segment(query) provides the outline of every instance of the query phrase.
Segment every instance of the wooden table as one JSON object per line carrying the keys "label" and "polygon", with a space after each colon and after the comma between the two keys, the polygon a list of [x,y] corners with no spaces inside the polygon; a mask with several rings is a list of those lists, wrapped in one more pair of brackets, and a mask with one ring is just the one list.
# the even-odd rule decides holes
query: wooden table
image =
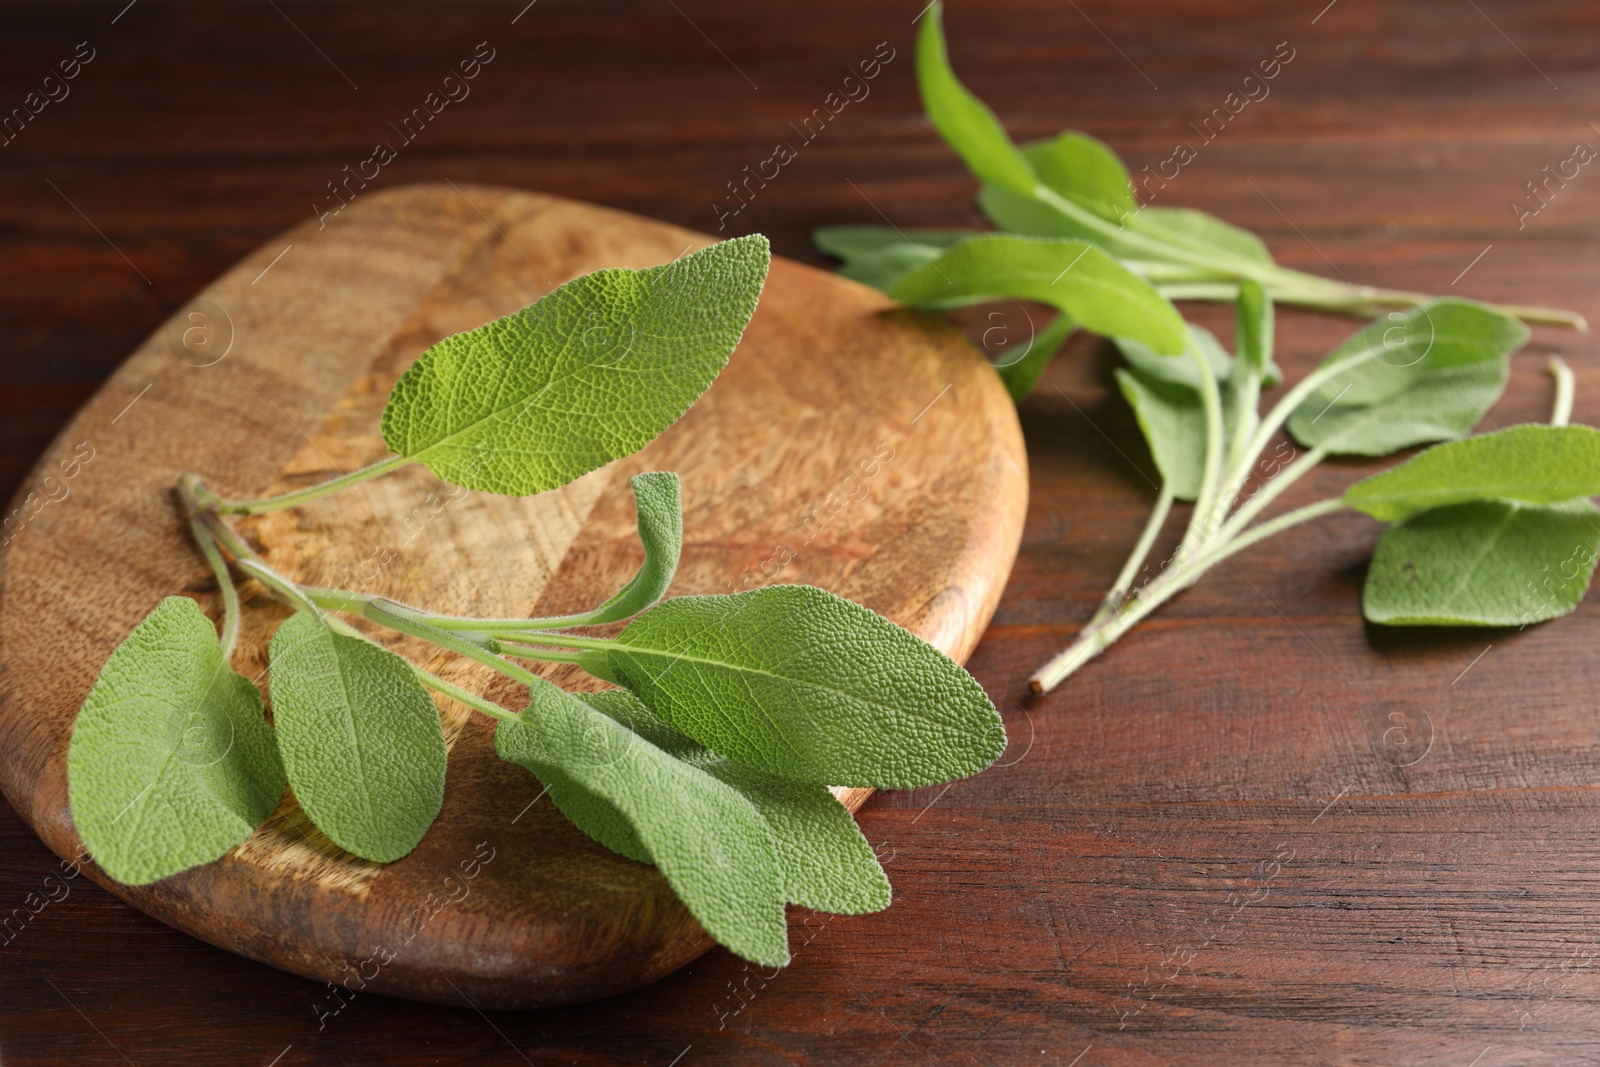
{"label": "wooden table", "polygon": [[[8,809],[0,813],[0,913],[38,908],[0,949],[0,1057],[6,1065],[158,1063],[916,1064],[1276,1063],[1502,1065],[1600,1060],[1600,769],[1597,765],[1600,604],[1525,632],[1386,632],[1362,624],[1357,600],[1375,525],[1349,516],[1300,529],[1228,563],[1049,698],[1028,700],[1025,676],[1083,622],[1136,536],[1154,491],[1133,421],[1113,396],[1105,355],[1081,345],[1024,408],[1034,492],[1022,556],[992,629],[969,664],[1005,712],[1015,743],[999,768],[950,788],[874,796],[860,818],[888,860],[898,900],[887,914],[854,919],[793,914],[796,961],[764,974],[719,951],[643,992],[571,1010],[492,1014],[359,997],[318,1026],[329,991],[182,936],[86,883],[51,878],[59,864]],[[235,5],[115,3],[7,7],[0,41],[0,104],[9,110],[85,41],[70,88],[0,149],[1,482],[12,490],[63,420],[170,311],[265,238],[330,203],[328,188],[388,140],[400,148],[372,185],[446,179],[510,184],[588,199],[716,233],[767,232],[779,253],[819,263],[806,235],[817,224],[977,225],[970,180],[920,117],[911,72],[912,19],[922,4],[719,5],[703,2]],[[1600,175],[1585,167],[1534,214],[1526,185],[1599,138],[1599,10],[1557,3],[1110,4],[960,3],[947,18],[956,66],[1022,139],[1076,125],[1109,140],[1139,172],[1186,142],[1198,150],[1157,202],[1203,207],[1262,233],[1285,264],[1358,281],[1578,309],[1599,322]],[[1562,352],[1578,371],[1578,419],[1600,422],[1593,338],[1540,329],[1491,418],[1496,426],[1543,417],[1551,398],[1542,353]],[[1295,375],[1353,327],[1343,320],[1284,314],[1279,359]],[[1269,90],[1207,142],[1195,127],[1263,60],[1293,49]],[[396,126],[474,52],[489,56],[465,99],[448,104],[407,142]],[[806,138],[797,129],[862,60],[895,49],[867,93]],[[797,154],[740,209],[728,191],[782,142]],[[1357,470],[1334,464],[1288,494],[1289,506],[1332,492]]]}

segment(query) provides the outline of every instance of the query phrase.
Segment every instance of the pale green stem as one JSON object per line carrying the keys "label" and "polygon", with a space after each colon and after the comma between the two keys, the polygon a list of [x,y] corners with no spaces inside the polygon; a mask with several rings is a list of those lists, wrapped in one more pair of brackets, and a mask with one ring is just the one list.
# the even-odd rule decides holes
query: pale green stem
{"label": "pale green stem", "polygon": [[1318,446],[1304,453],[1280,473],[1267,482],[1228,519],[1218,532],[1215,540],[1219,543],[1226,543],[1232,538],[1286,490],[1323,460],[1328,454],[1324,447]]}
{"label": "pale green stem", "polygon": [[325,482],[276,496],[243,501],[217,500],[215,506],[221,514],[259,514],[303,504],[400,468],[413,462],[411,457],[397,455]]}
{"label": "pale green stem", "polygon": [[523,668],[454,634],[439,630],[427,624],[422,617],[403,605],[380,598],[368,598],[361,607],[362,616],[393,630],[419,637],[445,649],[481,663],[525,685],[536,686],[543,683],[542,679]]}
{"label": "pale green stem", "polygon": [[1097,625],[1118,609],[1132,586],[1166,520],[1174,500],[1174,494],[1170,481],[1163,481],[1157,500],[1144,529],[1132,553],[1088,625],[1092,627]]}
{"label": "pale green stem", "polygon": [[500,641],[498,646],[509,656],[549,662],[570,663],[580,663],[579,653],[564,652],[520,642]]}
{"label": "pale green stem", "polygon": [[1224,546],[1213,549],[1186,564],[1178,563],[1139,590],[1127,609],[1099,627],[1086,627],[1072,644],[1037,671],[1029,680],[1030,689],[1037,694],[1047,692],[1112,644],[1131,628],[1176,594],[1189,586],[1213,566],[1237,552],[1288,528],[1343,508],[1342,498],[1332,498],[1303,507],[1263,524]]}
{"label": "pale green stem", "polygon": [[1570,420],[1574,399],[1575,385],[1574,376],[1569,366],[1559,356],[1553,355],[1548,360],[1548,368],[1554,379],[1556,395],[1550,422],[1551,426],[1566,426]]}
{"label": "pale green stem", "polygon": [[211,566],[215,574],[223,601],[224,617],[219,641],[224,662],[230,661],[236,646],[241,623],[240,601],[236,585],[212,534],[198,517],[191,513],[190,526],[192,535],[201,552]]}
{"label": "pale green stem", "polygon": [[1206,421],[1206,444],[1202,478],[1190,522],[1176,556],[1180,563],[1188,558],[1203,544],[1209,540],[1217,506],[1222,453],[1225,446],[1223,417],[1217,381],[1207,358],[1191,333],[1189,347],[1199,370],[1200,390]]}

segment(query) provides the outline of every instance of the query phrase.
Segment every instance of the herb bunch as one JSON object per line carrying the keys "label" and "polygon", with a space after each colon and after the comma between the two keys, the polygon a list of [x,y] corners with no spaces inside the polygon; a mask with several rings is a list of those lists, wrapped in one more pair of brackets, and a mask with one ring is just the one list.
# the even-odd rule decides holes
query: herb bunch
{"label": "herb bunch", "polygon": [[[1152,514],[1127,563],[1074,643],[1030,677],[1036,693],[1053,688],[1152,611],[1234,553],[1301,523],[1350,507],[1390,524],[1378,541],[1362,598],[1367,619],[1390,625],[1523,626],[1571,612],[1587,589],[1600,548],[1600,517],[1589,497],[1600,493],[1600,431],[1570,424],[1573,376],[1559,358],[1550,361],[1558,392],[1550,425],[1519,426],[1465,439],[1506,387],[1510,354],[1527,342],[1526,321],[1587,328],[1581,315],[1553,309],[1485,304],[1347,284],[1280,267],[1257,236],[1199,211],[1141,205],[1123,162],[1103,142],[1074,131],[1018,148],[987,107],[958,81],[948,63],[938,2],[922,18],[916,66],[924,105],[934,127],[981,182],[978,205],[1000,232],[939,231],[850,226],[818,230],[816,244],[844,261],[840,272],[916,307],[937,311],[1008,298],[1042,302],[1058,313],[1021,354],[994,364],[1015,400],[1025,399],[1062,343],[1079,327],[1112,339],[1128,365],[1115,372],[1120,390],[1136,415],[1163,481]],[[1276,303],[1377,319],[1342,343],[1263,415],[1260,394],[1281,379],[1272,357]],[[1436,447],[1325,500],[1255,523],[1278,496],[1329,456],[1383,456],[1426,443]],[[1236,307],[1237,356],[1179,314],[1173,300],[1227,301]],[[1177,552],[1151,575],[1147,561],[1175,500],[1195,504]],[[1251,491],[1246,490],[1280,429],[1307,449]]]}
{"label": "herb bunch", "polygon": [[[224,607],[220,637],[193,599],[169,596],[114,650],[77,717],[68,752],[69,799],[75,825],[94,860],[116,881],[142,885],[216,859],[248,837],[277,807],[286,784],[306,816],[337,846],[370,862],[394,862],[415,848],[441,810],[448,754],[432,690],[496,720],[496,753],[537,775],[560,810],[583,831],[620,854],[655,865],[712,938],[764,966],[788,962],[785,903],[850,914],[886,908],[891,890],[870,846],[828,785],[916,788],[976,773],[996,759],[1006,743],[1002,722],[980,685],[941,652],[870,610],[811,586],[772,586],[733,594],[666,598],[683,539],[679,478],[666,471],[632,479],[645,562],[624,587],[589,612],[550,618],[473,618],[442,614],[369,594],[308,586],[271,568],[228,520],[300,505],[414,462],[466,489],[522,496],[551,489],[641,448],[678,419],[724,367],[755,308],[770,260],[766,239],[756,235],[715,245],[660,268],[600,270],[565,284],[522,311],[431,346],[393,387],[381,424],[391,458],[337,479],[265,499],[226,500],[190,474],[176,488],[195,543],[214,571]],[[492,669],[527,688],[527,707],[510,709],[463,689],[389,651],[340,615],[416,638]],[[257,686],[230,668],[242,616],[237,579],[252,579],[293,610],[270,639],[270,724]],[[521,662],[572,663],[618,689],[568,693]],[[584,629],[632,619],[614,638]]]}

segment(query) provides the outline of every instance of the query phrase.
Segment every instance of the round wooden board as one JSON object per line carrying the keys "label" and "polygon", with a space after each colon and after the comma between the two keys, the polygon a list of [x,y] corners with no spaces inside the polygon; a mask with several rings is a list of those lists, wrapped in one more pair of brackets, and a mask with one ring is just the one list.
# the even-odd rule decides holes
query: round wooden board
{"label": "round wooden board", "polygon": [[[878,292],[776,259],[757,313],[725,373],[686,417],[643,452],[539,497],[516,499],[460,491],[415,467],[305,507],[241,524],[275,566],[308,582],[371,591],[443,610],[497,615],[575,611],[612,592],[640,562],[627,476],[643,469],[677,470],[684,480],[685,544],[674,594],[722,592],[780,581],[813,583],[869,605],[962,660],[991,616],[1018,548],[1026,496],[1026,453],[1012,405],[996,377],[952,330],[892,307]],[[76,498],[69,508],[45,497],[5,553],[0,618],[0,787],[44,841],[64,858],[83,854],[67,808],[65,759],[72,721],[110,650],[167,594],[184,593],[217,616],[215,585],[178,523],[170,486],[191,468],[226,496],[254,496],[316,481],[384,456],[378,420],[391,383],[429,343],[524,306],[567,279],[605,266],[650,267],[711,241],[691,231],[571,201],[499,188],[420,185],[372,195],[265,245],[183,308],[122,366],[44,455],[27,483]],[[654,869],[614,855],[570,826],[527,772],[494,758],[490,721],[441,698],[451,765],[442,815],[412,855],[381,868],[341,852],[313,828],[289,797],[250,839],[216,862],[146,887],[118,886],[85,860],[89,874],[123,899],[183,931],[243,955],[351,990],[500,1008],[586,1001],[654,981],[698,956],[711,944]],[[461,685],[512,703],[518,692],[488,670],[385,635],[386,643]],[[285,613],[251,583],[236,669],[259,680],[271,631]],[[593,682],[556,668],[548,674],[572,687]]]}

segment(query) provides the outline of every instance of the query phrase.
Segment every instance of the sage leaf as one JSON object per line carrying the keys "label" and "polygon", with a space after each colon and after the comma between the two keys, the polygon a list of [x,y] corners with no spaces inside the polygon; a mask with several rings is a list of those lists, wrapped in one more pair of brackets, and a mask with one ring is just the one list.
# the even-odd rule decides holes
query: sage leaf
{"label": "sage leaf", "polygon": [[765,237],[753,235],[719,243],[669,264],[644,270],[606,269],[575,278],[520,311],[479,328],[445,338],[426,351],[395,385],[381,421],[385,443],[392,451],[425,464],[438,477],[472,489],[520,496],[555,488],[610,461],[638,451],[679,418],[725,366],[755,308],[770,259]]}
{"label": "sage leaf", "polygon": [[1383,521],[1397,521],[1423,511],[1476,499],[1498,499],[1530,504],[1548,504],[1600,494],[1600,431],[1588,426],[1527,424],[1438,445],[1397,466],[1353,484],[1342,497],[1346,504]]}
{"label": "sage leaf", "polygon": [[78,715],[68,750],[68,792],[73,821],[86,847],[107,875],[125,884],[146,884],[215,859],[247,838],[273,811],[283,791],[285,776],[257,687],[228,668],[214,629],[193,599],[166,597],[112,653]]}
{"label": "sage leaf", "polygon": [[[782,873],[785,900],[808,908],[842,914],[860,914],[888,907],[891,894],[888,880],[854,818],[825,786],[785,779],[720,756],[665,724],[626,689],[573,695],[676,758],[702,770],[737,790],[756,808],[772,832]],[[619,853],[644,862],[653,862],[625,816],[614,806],[563,776],[544,779],[555,805],[585,832]]]}
{"label": "sage leaf", "polygon": [[[1126,219],[1127,228],[1140,236],[1156,239],[1170,248],[1211,257],[1269,266],[1273,261],[1267,246],[1254,234],[1199,210],[1180,208],[1162,208],[1146,206]],[[1153,250],[1149,246],[1141,244],[1138,253],[1141,259],[1150,256]]]}
{"label": "sage leaf", "polygon": [[776,585],[734,594],[673,598],[633,620],[606,651],[585,653],[580,661],[593,673],[625,685],[668,724],[721,754],[782,776],[825,785],[913,788],[974,774],[996,760],[1006,744],[1003,724],[983,689],[960,666],[917,637],[866,608],[813,587]]}
{"label": "sage leaf", "polygon": [[819,229],[813,233],[813,241],[820,250],[844,261],[837,274],[888,293],[896,281],[912,270],[933,262],[945,250],[956,243],[974,236],[973,231],[897,230],[887,227],[863,226],[839,226]]}
{"label": "sage leaf", "polygon": [[1203,480],[1207,426],[1205,414],[1199,394],[1186,386],[1119,368],[1114,372],[1120,390],[1134,412],[1158,470],[1176,500],[1191,501],[1197,498]]}
{"label": "sage leaf", "polygon": [[1524,625],[1564,615],[1578,606],[1589,584],[1600,547],[1600,513],[1588,499],[1538,506],[1503,500],[1475,500],[1420,512],[1384,531],[1375,550],[1363,593],[1363,611],[1369,621],[1394,625],[1505,626]]}
{"label": "sage leaf", "polygon": [[745,797],[711,775],[677,759],[582,700],[547,682],[530,687],[530,704],[519,722],[502,722],[495,733],[499,756],[527,768],[548,785],[564,776],[609,805],[631,826],[639,849],[653,861],[680,899],[713,938],[739,955],[766,966],[782,966],[788,959],[782,874],[772,836],[764,820]]}
{"label": "sage leaf", "polygon": [[1338,454],[1380,456],[1415,445],[1454,438],[1470,432],[1503,392],[1509,372],[1509,354],[1527,341],[1528,329],[1517,319],[1480,304],[1458,300],[1439,300],[1406,312],[1394,312],[1357,332],[1326,357],[1321,367],[1346,366],[1300,403],[1288,419],[1288,430],[1300,443]]}
{"label": "sage leaf", "polygon": [[1119,157],[1105,144],[1092,136],[1074,131],[1066,131],[1056,137],[1023,146],[1023,153],[1040,182],[1058,194],[1110,221],[1117,222],[1140,208],[1128,173]]}
{"label": "sage leaf", "polygon": [[270,643],[270,686],[274,723],[290,785],[305,815],[339,847],[371,861],[388,862],[409,854],[430,827],[442,806],[447,756],[438,710],[408,663],[398,656],[363,639],[335,632],[311,612],[297,612],[279,626]]}
{"label": "sage leaf", "polygon": [[993,112],[959,82],[949,64],[945,39],[942,29],[942,4],[936,1],[923,13],[916,55],[917,78],[924,108],[937,132],[983,182],[1019,193],[1028,194],[1039,183],[1029,163],[1007,135]]}
{"label": "sage leaf", "polygon": [[956,244],[933,263],[909,273],[893,287],[891,297],[922,308],[948,308],[1007,298],[1037,300],[1073,317],[1080,325],[1104,336],[1134,338],[1160,353],[1175,354],[1184,351],[1186,340],[1184,322],[1170,302],[1147,283],[1098,248],[1083,241],[1038,239],[1011,235],[985,235]]}
{"label": "sage leaf", "polygon": [[772,832],[782,870],[785,900],[811,909],[839,914],[862,914],[880,911],[890,906],[892,893],[889,881],[855,819],[826,786],[777,776],[708,751],[687,758],[746,797],[761,815]]}
{"label": "sage leaf", "polygon": [[1259,282],[1247,280],[1240,283],[1236,307],[1236,345],[1239,363],[1267,385],[1274,385],[1282,378],[1273,360],[1275,333],[1275,308],[1273,302]]}
{"label": "sage leaf", "polygon": [[637,614],[659,601],[665,594],[676,571],[682,544],[681,484],[677,474],[670,472],[646,472],[630,480],[636,502],[638,534],[646,553],[645,562],[626,586],[598,608],[583,617],[583,624],[598,624],[619,621]]}

